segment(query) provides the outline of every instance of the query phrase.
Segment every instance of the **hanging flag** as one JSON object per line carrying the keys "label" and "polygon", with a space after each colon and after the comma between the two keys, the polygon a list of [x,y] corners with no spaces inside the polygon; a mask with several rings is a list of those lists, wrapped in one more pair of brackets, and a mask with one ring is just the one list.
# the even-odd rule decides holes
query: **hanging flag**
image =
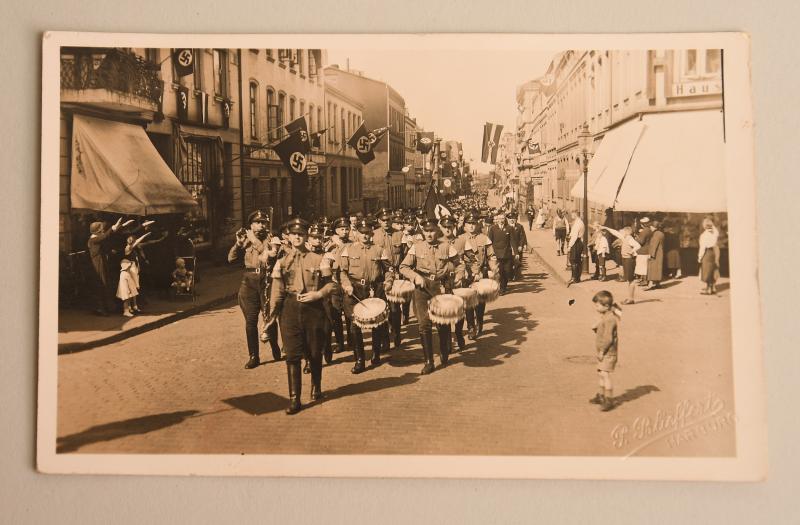
{"label": "hanging flag", "polygon": [[300,141],[301,145],[304,145],[303,153],[309,153],[311,146],[309,138],[307,123],[305,116],[302,116],[286,124],[285,129],[289,135],[297,135]]}
{"label": "hanging flag", "polygon": [[194,71],[194,54],[193,49],[183,48],[173,50],[172,58],[177,78],[178,77],[183,77],[192,74]]}
{"label": "hanging flag", "polygon": [[203,124],[208,124],[208,106],[209,98],[209,94],[201,91],[199,96],[200,100],[200,122]]}
{"label": "hanging flag", "polygon": [[501,133],[502,133],[503,125],[490,123],[487,122],[484,126],[482,153],[481,159],[483,163],[487,163],[491,157],[491,164],[495,164],[496,160]]}
{"label": "hanging flag", "polygon": [[434,132],[416,132],[416,150],[424,154],[429,153],[433,146],[434,138]]}
{"label": "hanging flag", "polygon": [[317,149],[321,149],[321,138],[323,134],[327,132],[329,128],[327,128],[316,132],[312,134],[310,142],[312,147]]}
{"label": "hanging flag", "polygon": [[375,159],[374,149],[377,144],[386,133],[389,127],[384,127],[368,132],[364,121],[361,124],[347,142],[347,144],[354,148],[358,157],[362,163],[367,164]]}
{"label": "hanging flag", "polygon": [[445,205],[441,202],[438,190],[435,181],[431,181],[423,206],[427,217],[430,218],[441,219],[443,216],[452,215],[452,211]]}
{"label": "hanging flag", "polygon": [[283,140],[273,148],[292,175],[306,175],[307,163],[309,159],[307,158],[308,148],[308,140],[303,141],[301,137],[300,133],[293,133]]}
{"label": "hanging flag", "polygon": [[178,86],[176,94],[177,98],[177,109],[178,119],[183,122],[188,121],[188,109],[189,91],[188,87],[182,86]]}
{"label": "hanging flag", "polygon": [[533,139],[528,139],[527,144],[528,151],[532,154],[541,153],[541,151],[539,143],[533,141]]}

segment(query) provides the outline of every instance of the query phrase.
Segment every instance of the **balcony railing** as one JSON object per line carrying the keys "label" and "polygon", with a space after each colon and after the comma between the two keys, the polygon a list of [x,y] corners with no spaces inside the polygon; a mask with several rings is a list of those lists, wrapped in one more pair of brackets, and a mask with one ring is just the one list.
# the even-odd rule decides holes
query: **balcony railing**
{"label": "balcony railing", "polygon": [[103,89],[143,98],[157,105],[162,97],[163,84],[159,76],[160,67],[127,50],[115,48],[63,48],[61,55],[61,63],[60,80],[62,89],[75,90]]}

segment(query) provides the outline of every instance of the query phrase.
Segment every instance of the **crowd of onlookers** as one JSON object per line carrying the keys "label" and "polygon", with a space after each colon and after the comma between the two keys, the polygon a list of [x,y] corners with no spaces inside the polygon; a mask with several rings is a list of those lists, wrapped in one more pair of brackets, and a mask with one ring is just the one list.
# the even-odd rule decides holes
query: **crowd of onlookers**
{"label": "crowd of onlookers", "polygon": [[[637,285],[649,290],[661,289],[663,281],[698,274],[703,284],[702,294],[715,294],[717,282],[721,274],[727,274],[727,222],[724,216],[689,214],[634,214],[616,212],[608,209],[602,222],[595,222],[590,225],[588,245],[591,262],[594,267],[592,279],[607,280],[607,264],[613,263],[622,270],[618,279],[629,283],[629,293],[624,303],[629,304],[634,301],[633,293]],[[578,212],[570,212],[544,205],[539,210],[530,204],[525,211],[529,229],[552,229],[557,255],[568,255],[567,267],[575,270],[569,285],[580,281],[581,272],[574,265],[581,264],[584,251],[582,240],[584,223]]]}

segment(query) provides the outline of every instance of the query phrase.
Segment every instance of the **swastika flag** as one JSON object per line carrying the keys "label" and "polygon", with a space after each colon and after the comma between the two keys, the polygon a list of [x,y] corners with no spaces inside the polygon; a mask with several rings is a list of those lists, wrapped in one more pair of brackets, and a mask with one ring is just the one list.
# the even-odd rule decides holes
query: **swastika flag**
{"label": "swastika flag", "polygon": [[503,127],[503,125],[490,123],[487,122],[484,126],[481,161],[485,163],[489,162],[489,158],[491,158],[491,163],[495,165],[501,135]]}
{"label": "swastika flag", "polygon": [[274,147],[274,150],[288,169],[292,175],[296,175],[307,176],[307,164],[309,160],[309,143],[307,133],[304,139],[301,132],[289,134],[290,135]]}
{"label": "swastika flag", "polygon": [[375,159],[374,148],[389,129],[386,127],[380,128],[371,132],[367,131],[365,122],[362,123],[346,143],[354,148],[358,157],[365,165]]}

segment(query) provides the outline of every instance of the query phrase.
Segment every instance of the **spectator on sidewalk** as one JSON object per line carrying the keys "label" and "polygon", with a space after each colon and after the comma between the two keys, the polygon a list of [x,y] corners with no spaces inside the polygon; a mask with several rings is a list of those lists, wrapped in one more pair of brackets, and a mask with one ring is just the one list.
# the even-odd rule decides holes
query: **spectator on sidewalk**
{"label": "spectator on sidewalk", "polygon": [[666,276],[670,278],[680,278],[681,273],[680,243],[674,223],[664,224],[664,248],[666,255]]}
{"label": "spectator on sidewalk", "polygon": [[701,269],[700,274],[701,279],[707,286],[701,293],[705,295],[711,295],[716,293],[716,282],[719,277],[719,269],[720,251],[718,243],[719,237],[719,231],[710,217],[705,217],[702,224],[703,230],[699,238],[698,261]]}
{"label": "spectator on sidewalk", "polygon": [[523,255],[527,247],[527,237],[522,225],[518,223],[518,215],[516,211],[512,211],[507,214],[507,219],[511,233],[512,243],[515,249],[515,254],[513,260],[513,264],[512,275],[514,280],[520,280],[522,276]]}
{"label": "spectator on sidewalk", "polygon": [[636,284],[634,271],[636,258],[638,251],[641,247],[632,234],[632,227],[626,226],[619,231],[604,226],[603,228],[617,238],[612,245],[619,247],[621,254],[624,281],[628,283],[628,297],[624,300],[622,304],[633,304]]}
{"label": "spectator on sidewalk", "polygon": [[529,204],[526,211],[526,215],[528,222],[529,227],[529,231],[532,231],[533,225],[533,223],[536,217],[536,212],[535,208],[531,205]]}
{"label": "spectator on sidewalk", "polygon": [[570,233],[568,246],[569,254],[569,261],[571,265],[572,276],[567,285],[579,283],[581,279],[582,265],[582,261],[584,249],[583,234],[584,236],[585,226],[579,212],[576,210],[571,212],[572,222],[569,226]]}
{"label": "spectator on sidewalk", "polygon": [[618,320],[621,316],[621,309],[614,301],[612,294],[608,291],[602,290],[595,295],[592,300],[600,317],[592,329],[596,332],[595,346],[597,361],[598,383],[598,393],[589,402],[593,404],[599,404],[604,412],[613,409],[615,405],[613,398],[613,387],[610,374],[615,370],[618,358]]}
{"label": "spectator on sidewalk", "polygon": [[661,288],[660,284],[663,279],[664,253],[664,234],[661,230],[661,226],[659,221],[653,220],[650,228],[652,232],[649,241],[648,252],[649,250],[649,257],[647,273],[647,279],[651,285],[645,290],[647,291]]}
{"label": "spectator on sidewalk", "polygon": [[136,299],[138,292],[138,288],[134,274],[133,265],[132,261],[122,258],[120,265],[120,277],[118,283],[116,296],[122,300],[122,314],[127,317],[133,317],[139,311]]}
{"label": "spectator on sidewalk", "polygon": [[556,209],[556,215],[553,220],[553,231],[557,246],[557,255],[565,255],[565,244],[568,232],[569,224],[564,212],[560,209]]}
{"label": "spectator on sidewalk", "polygon": [[545,228],[546,223],[548,214],[549,213],[549,209],[547,205],[543,205],[539,210],[537,216],[536,222],[537,228],[541,229]]}
{"label": "spectator on sidewalk", "polygon": [[636,258],[635,273],[641,286],[647,285],[647,267],[649,259],[649,253],[648,246],[650,237],[652,234],[650,227],[650,219],[644,216],[639,222],[639,228],[637,232],[636,239],[641,247]]}
{"label": "spectator on sidewalk", "polygon": [[495,223],[488,230],[487,235],[493,246],[498,261],[499,271],[500,294],[506,293],[508,282],[512,275],[512,263],[516,253],[516,248],[513,244],[511,230],[506,222],[506,217],[502,210],[496,210],[494,217]]}
{"label": "spectator on sidewalk", "polygon": [[592,228],[593,232],[589,242],[590,243],[592,259],[595,264],[595,271],[592,279],[606,281],[606,261],[610,251],[608,240],[599,223],[593,223]]}
{"label": "spectator on sidewalk", "polygon": [[91,223],[89,228],[90,236],[87,242],[88,252],[92,263],[93,275],[91,279],[92,293],[94,297],[96,308],[95,312],[99,315],[108,315],[110,307],[110,291],[109,286],[110,282],[109,269],[109,248],[107,242],[113,234],[119,230],[122,224],[121,216],[115,224],[108,228],[105,222],[99,221]]}

